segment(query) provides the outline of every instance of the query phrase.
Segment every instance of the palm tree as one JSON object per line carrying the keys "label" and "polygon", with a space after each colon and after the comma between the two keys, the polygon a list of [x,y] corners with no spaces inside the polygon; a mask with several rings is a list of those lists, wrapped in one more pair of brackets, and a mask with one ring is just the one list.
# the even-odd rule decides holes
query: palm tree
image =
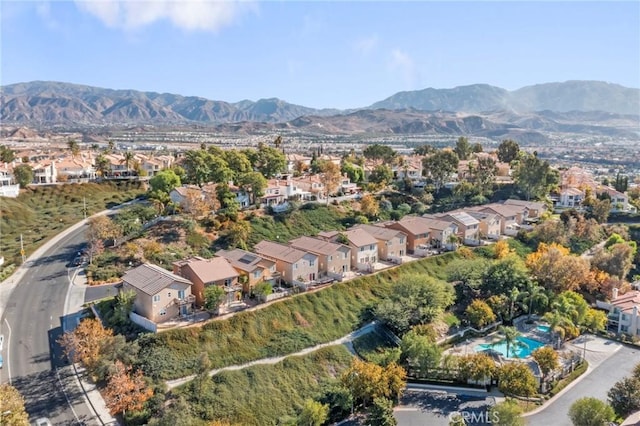
{"label": "palm tree", "polygon": [[514,312],[513,313],[515,306],[516,308],[516,304],[521,297],[521,293],[517,287],[513,287],[507,296],[509,300],[510,304],[509,305],[509,320],[510,322],[513,318]]}
{"label": "palm tree", "polygon": [[78,142],[73,139],[70,139],[67,143],[67,145],[69,149],[71,152],[72,157],[74,158],[79,154],[80,150],[80,148]]}
{"label": "palm tree", "polygon": [[527,285],[527,291],[521,292],[521,296],[525,304],[528,305],[528,309],[527,314],[530,319],[534,303],[541,303],[545,305],[548,303],[548,298],[545,292],[545,288],[537,284],[533,281],[529,281]]}
{"label": "palm tree", "polygon": [[502,326],[498,329],[504,336],[504,341],[506,345],[506,357],[509,358],[510,351],[509,351],[511,347],[528,347],[525,343],[519,340],[521,336],[520,332],[514,327],[506,326]]}
{"label": "palm tree", "polygon": [[564,340],[566,332],[566,327],[573,326],[572,321],[557,310],[552,311],[548,312],[543,316],[543,320],[545,320],[549,325],[551,331],[560,341],[561,344]]}
{"label": "palm tree", "polygon": [[129,171],[131,162],[134,158],[134,154],[130,151],[128,151],[124,153],[124,159],[121,161],[125,164],[127,171]]}

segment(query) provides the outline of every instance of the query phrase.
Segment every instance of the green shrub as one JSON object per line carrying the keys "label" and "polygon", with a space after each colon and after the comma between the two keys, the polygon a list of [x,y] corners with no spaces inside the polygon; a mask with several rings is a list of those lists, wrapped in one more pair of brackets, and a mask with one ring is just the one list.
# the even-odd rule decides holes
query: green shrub
{"label": "green shrub", "polygon": [[579,366],[575,368],[575,370],[566,377],[562,379],[555,383],[555,384],[549,393],[549,397],[553,397],[557,394],[569,384],[585,373],[588,367],[588,361],[583,361]]}

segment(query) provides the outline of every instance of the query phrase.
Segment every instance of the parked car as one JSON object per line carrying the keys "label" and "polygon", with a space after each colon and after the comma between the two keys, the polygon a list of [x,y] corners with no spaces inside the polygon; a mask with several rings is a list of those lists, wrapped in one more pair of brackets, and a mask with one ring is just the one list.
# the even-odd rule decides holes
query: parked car
{"label": "parked car", "polygon": [[45,417],[41,418],[38,418],[35,422],[35,426],[52,426],[52,425],[51,421],[47,418],[43,418]]}

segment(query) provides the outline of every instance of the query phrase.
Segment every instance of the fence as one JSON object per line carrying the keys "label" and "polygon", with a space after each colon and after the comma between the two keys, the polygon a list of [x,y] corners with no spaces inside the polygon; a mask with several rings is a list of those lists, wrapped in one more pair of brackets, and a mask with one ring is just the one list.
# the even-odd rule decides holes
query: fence
{"label": "fence", "polygon": [[152,332],[156,333],[157,331],[157,324],[151,321],[146,318],[139,315],[131,311],[129,317],[132,322]]}

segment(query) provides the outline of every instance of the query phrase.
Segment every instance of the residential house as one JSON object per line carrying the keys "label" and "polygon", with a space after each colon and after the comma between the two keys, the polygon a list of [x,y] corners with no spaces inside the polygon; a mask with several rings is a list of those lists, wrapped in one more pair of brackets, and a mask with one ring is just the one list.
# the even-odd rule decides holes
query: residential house
{"label": "residential house", "polygon": [[317,255],[319,260],[318,269],[319,277],[327,276],[336,279],[341,280],[346,272],[351,271],[351,249],[345,245],[311,237],[304,236],[299,238],[291,240],[288,244],[294,248]]}
{"label": "residential house", "polygon": [[84,156],[74,158],[72,157],[66,157],[56,160],[55,167],[57,171],[57,181],[78,182],[87,182],[96,178],[96,171],[93,165],[93,158],[84,158]]}
{"label": "residential house", "polygon": [[456,224],[458,229],[457,236],[463,244],[472,245],[479,245],[480,222],[472,216],[461,211],[444,213],[433,216],[433,218],[447,222],[451,222]]}
{"label": "residential house", "polygon": [[178,275],[190,280],[193,284],[192,292],[196,298],[196,302],[199,306],[203,306],[205,301],[204,296],[204,288],[215,285],[220,287],[226,292],[226,302],[230,303],[235,300],[239,300],[243,297],[241,293],[242,289],[238,282],[239,274],[231,265],[227,259],[220,257],[215,257],[210,259],[206,259],[199,257],[193,257],[188,259],[177,261],[173,263],[173,272]]}
{"label": "residential house", "polygon": [[465,210],[466,213],[479,221],[479,234],[481,239],[499,240],[501,234],[501,218],[496,214],[489,212],[484,212],[472,210]]}
{"label": "residential house", "polygon": [[156,175],[159,172],[166,169],[171,168],[175,161],[175,158],[171,155],[151,155],[137,154],[134,159],[139,162],[141,169],[146,172],[147,176],[152,177]]}
{"label": "residential house", "polygon": [[300,169],[307,169],[310,167],[312,158],[310,157],[298,154],[286,154],[287,165],[287,169],[288,173],[293,173]]}
{"label": "residential house", "polygon": [[595,305],[599,308],[608,310],[608,328],[618,333],[625,333],[634,336],[640,336],[640,290],[633,290],[621,295],[619,293],[618,289],[614,287],[612,297],[609,302],[597,301]]}
{"label": "residential house", "polygon": [[215,253],[215,255],[226,259],[239,274],[243,285],[243,293],[250,294],[255,285],[261,282],[268,282],[273,285],[275,280],[279,279],[279,275],[276,271],[276,262],[265,258],[253,253],[238,248],[229,250],[221,250]]}
{"label": "residential house", "polygon": [[512,236],[516,235],[522,224],[523,223],[522,214],[520,210],[508,205],[495,203],[473,207],[468,209],[483,212],[487,212],[495,214],[500,218],[500,231],[502,235],[508,235]]}
{"label": "residential house", "polygon": [[306,283],[316,281],[319,275],[318,264],[318,256],[314,254],[282,244],[263,240],[254,246],[254,251],[261,256],[276,262],[276,271],[280,273],[282,280],[287,283],[296,285],[306,287]]}
{"label": "residential house", "polygon": [[405,216],[398,221],[391,221],[384,223],[385,227],[403,232],[407,238],[407,252],[412,254],[423,255],[427,254],[427,250],[431,243],[431,228],[429,219],[415,216]]}
{"label": "residential house", "polygon": [[351,250],[351,267],[360,271],[373,272],[374,268],[374,264],[378,261],[378,241],[370,234],[363,229],[352,229],[341,232],[336,231],[320,232],[317,237],[328,241],[348,244]]}
{"label": "residential house", "polygon": [[381,260],[390,261],[396,263],[402,263],[403,258],[407,253],[407,234],[402,231],[384,227],[366,224],[353,226],[353,229],[362,229],[368,233],[376,239],[378,247],[378,258]]}
{"label": "residential house", "polygon": [[34,177],[33,183],[40,184],[51,184],[57,182],[57,169],[54,160],[45,160],[32,166]]}
{"label": "residential house", "polygon": [[444,248],[450,250],[455,249],[456,245],[453,241],[455,236],[457,238],[458,230],[458,225],[452,221],[446,221],[436,218],[430,217],[430,215],[425,215],[423,218],[430,230],[430,247],[439,249]]}
{"label": "residential house", "polygon": [[0,165],[0,197],[7,197],[16,198],[19,194],[20,188],[19,184],[13,184],[13,178],[12,171],[5,165]]}
{"label": "residential house", "polygon": [[579,188],[573,187],[567,187],[560,189],[559,194],[552,198],[555,208],[577,208],[581,207],[583,202],[585,198],[585,192]]}
{"label": "residential house", "polygon": [[629,204],[629,200],[627,195],[612,188],[608,186],[600,186],[597,190],[598,195],[605,193],[611,198],[611,211],[628,211],[630,206]]}
{"label": "residential house", "polygon": [[538,220],[546,211],[547,207],[544,203],[540,202],[528,201],[522,200],[509,199],[503,202],[503,204],[510,206],[518,207],[523,209],[523,220],[529,222],[534,222]]}
{"label": "residential house", "polygon": [[192,283],[187,279],[170,272],[156,265],[145,263],[126,272],[122,279],[122,291],[133,290],[136,294],[133,306],[133,312],[155,323],[160,323],[174,319],[180,316],[191,314],[195,299],[191,293]]}
{"label": "residential house", "polygon": [[339,190],[344,194],[352,194],[357,192],[361,189],[356,185],[358,184],[351,182],[349,177],[348,177],[345,173],[341,179]]}

